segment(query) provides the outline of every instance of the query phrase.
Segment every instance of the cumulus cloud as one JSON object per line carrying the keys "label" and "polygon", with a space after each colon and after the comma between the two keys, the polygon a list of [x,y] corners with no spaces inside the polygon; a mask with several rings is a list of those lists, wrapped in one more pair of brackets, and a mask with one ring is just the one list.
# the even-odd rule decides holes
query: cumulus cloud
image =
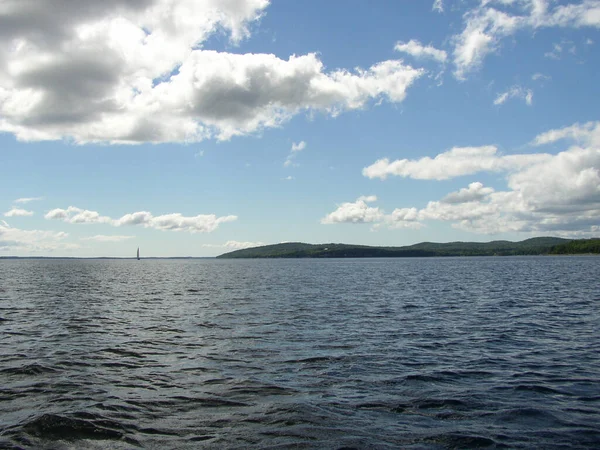
{"label": "cumulus cloud", "polygon": [[45,215],[45,219],[59,219],[69,223],[78,224],[84,224],[105,223],[110,224],[113,220],[106,216],[100,216],[99,212],[86,210],[71,206],[66,209],[57,208],[50,211]]}
{"label": "cumulus cloud", "polygon": [[464,15],[465,26],[462,32],[453,37],[454,51],[455,76],[459,79],[463,79],[472,71],[480,67],[487,55],[497,50],[502,39],[515,34],[517,31],[525,29],[533,30],[550,27],[574,28],[587,27],[600,27],[600,0],[585,0],[579,3],[573,3],[552,5],[546,0],[485,0]]}
{"label": "cumulus cloud", "polygon": [[410,229],[419,229],[425,226],[421,221],[423,220],[418,211],[417,208],[412,207],[410,208],[396,208],[391,214],[383,216],[382,224],[391,229],[407,228]]}
{"label": "cumulus cloud", "polygon": [[232,215],[219,217],[213,214],[205,215],[199,215],[191,217],[186,217],[178,213],[169,214],[153,217],[143,226],[166,231],[183,231],[193,233],[206,233],[214,231],[218,228],[220,224],[237,220],[237,216]]}
{"label": "cumulus cloud", "polygon": [[508,90],[502,93],[499,93],[494,101],[494,105],[501,105],[505,103],[508,99],[515,98],[519,98],[524,100],[527,105],[531,106],[533,99],[533,94],[532,90],[524,88],[520,86],[513,86]]}
{"label": "cumulus cloud", "polygon": [[5,217],[19,217],[32,216],[34,213],[30,211],[23,209],[18,208],[14,208],[9,211],[5,213],[4,214]]}
{"label": "cumulus cloud", "polygon": [[413,178],[414,179],[443,180],[484,171],[494,171],[494,172],[518,169],[552,157],[546,154],[497,155],[497,146],[482,146],[480,147],[455,147],[448,151],[440,154],[433,158],[426,157],[416,160],[403,159],[394,161],[384,158],[363,169],[362,174],[369,178],[376,178],[385,179],[391,175]]}
{"label": "cumulus cloud", "polygon": [[71,249],[78,248],[77,245],[64,242],[64,239],[68,237],[68,234],[63,232],[54,232],[38,230],[24,230],[12,227],[4,221],[0,221],[0,251],[10,252],[13,254],[19,252],[49,252],[61,249]]}
{"label": "cumulus cloud", "polygon": [[398,208],[391,214],[382,214],[377,217],[378,225],[393,228],[417,228],[431,221],[451,222],[454,227],[473,232],[488,234],[511,232],[520,232],[534,234],[553,234],[567,236],[594,236],[599,232],[600,214],[600,122],[591,122],[548,131],[539,135],[532,141],[537,146],[568,140],[575,144],[555,154],[518,154],[502,156],[497,154],[495,147],[474,147],[467,150],[453,149],[434,158],[424,158],[417,160],[399,160],[391,163],[387,160],[381,160],[363,170],[364,176],[384,178],[389,175],[409,176],[413,178],[440,180],[482,172],[499,172],[505,175],[507,189],[498,191],[479,182],[472,182],[467,187],[448,194],[439,201],[431,201],[423,208],[406,207]]}
{"label": "cumulus cloud", "polygon": [[78,143],[94,142],[129,143],[193,142],[213,138],[223,140],[277,126],[297,114],[308,111],[318,111],[334,116],[344,111],[363,108],[374,98],[401,103],[408,88],[424,72],[394,60],[379,62],[366,69],[327,71],[315,53],[281,59],[271,54],[239,54],[206,50],[201,47],[214,33],[226,33],[234,45],[250,34],[251,27],[265,13],[269,0],[123,0],[64,2],[42,2],[31,0],[9,0],[3,3],[3,13],[0,19],[0,82],[0,131],[12,133],[25,141],[70,139]]}
{"label": "cumulus cloud", "polygon": [[456,192],[451,193],[445,196],[442,200],[443,203],[447,203],[451,204],[462,203],[481,200],[494,191],[492,188],[486,187],[480,182],[474,182],[469,184],[468,188],[463,188]]}
{"label": "cumulus cloud", "polygon": [[306,143],[305,141],[301,141],[297,143],[293,143],[289,154],[285,162],[284,161],[284,166],[287,167],[293,164],[294,159],[298,153],[306,148]]}
{"label": "cumulus cloud", "polygon": [[70,206],[66,209],[53,209],[46,214],[45,218],[49,220],[62,220],[69,223],[76,224],[108,224],[114,226],[123,226],[140,225],[147,228],[151,228],[166,231],[181,231],[193,233],[204,233],[211,232],[217,229],[220,224],[237,220],[237,216],[231,215],[219,217],[213,214],[186,217],[179,213],[176,213],[154,216],[149,212],[143,211],[126,214],[118,219],[113,219],[107,216],[101,216],[98,212],[94,211],[84,210],[80,208]]}
{"label": "cumulus cloud", "polygon": [[383,218],[383,213],[378,207],[369,207],[368,204],[377,201],[377,196],[361,196],[354,202],[341,203],[336,210],[324,217],[321,221],[322,224],[349,223],[364,223],[377,222]]}
{"label": "cumulus cloud", "polygon": [[422,45],[418,40],[411,40],[408,42],[399,42],[395,45],[394,50],[401,52],[406,53],[418,59],[423,58],[428,58],[433,59],[443,64],[447,59],[447,54],[445,51],[437,49],[430,45],[426,46]]}
{"label": "cumulus cloud", "polygon": [[432,10],[441,13],[444,11],[443,0],[434,0],[433,7],[432,5]]}

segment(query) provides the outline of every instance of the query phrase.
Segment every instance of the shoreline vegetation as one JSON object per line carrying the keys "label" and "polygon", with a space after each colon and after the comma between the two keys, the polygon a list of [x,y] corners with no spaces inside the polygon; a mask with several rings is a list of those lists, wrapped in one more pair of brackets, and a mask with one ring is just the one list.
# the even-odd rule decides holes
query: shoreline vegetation
{"label": "shoreline vegetation", "polygon": [[515,242],[501,240],[488,242],[460,242],[440,243],[424,242],[408,246],[396,247],[384,247],[328,243],[330,244],[309,244],[297,242],[285,243],[243,249],[229,252],[216,257],[221,259],[244,258],[362,258],[385,257],[431,257],[454,256],[505,256],[528,255],[559,255],[582,254],[600,254],[600,238],[574,240],[552,237],[538,237]]}

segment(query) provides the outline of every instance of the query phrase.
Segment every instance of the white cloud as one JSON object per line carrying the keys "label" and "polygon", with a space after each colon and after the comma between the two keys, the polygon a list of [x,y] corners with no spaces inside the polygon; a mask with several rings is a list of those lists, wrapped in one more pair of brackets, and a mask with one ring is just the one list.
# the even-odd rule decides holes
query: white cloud
{"label": "white cloud", "polygon": [[238,54],[205,50],[202,45],[213,33],[226,32],[234,45],[250,34],[250,28],[264,13],[269,2],[264,0],[110,0],[99,2],[90,0],[62,3],[9,0],[3,4],[4,13],[0,21],[0,58],[4,63],[0,68],[0,131],[12,133],[25,141],[71,139],[77,143],[97,142],[128,143],[194,142],[212,138],[223,140],[277,126],[299,113],[317,111],[334,116],[344,111],[364,108],[372,99],[402,102],[409,86],[424,73],[397,60],[379,62],[366,69],[326,71],[316,54],[294,55],[285,60],[271,54]]}
{"label": "white cloud", "polygon": [[401,159],[392,162],[387,158],[381,159],[362,170],[363,175],[369,178],[376,178],[385,179],[391,175],[409,177],[414,179],[443,180],[485,171],[492,171],[496,172],[519,169],[551,157],[547,154],[498,155],[496,146],[483,146],[481,147],[455,147],[446,152],[439,154],[434,158],[426,157],[416,160]]}
{"label": "white cloud", "polygon": [[[518,30],[527,29],[534,30],[539,28],[554,27],[568,27],[572,28],[589,27],[600,27],[600,0],[585,0],[579,4],[571,3],[550,8],[550,3],[546,0],[483,0],[480,5],[464,14],[465,26],[462,32],[453,37],[454,51],[455,76],[459,79],[463,79],[472,71],[479,68],[488,54],[497,50],[502,39],[515,34]],[[552,58],[557,56],[555,52],[548,53]]]}
{"label": "white cloud", "polygon": [[444,11],[443,0],[434,0],[433,7],[432,5],[432,10],[441,13]]}
{"label": "white cloud", "polygon": [[[465,152],[453,149],[434,158],[424,158],[415,161],[401,160],[391,163],[387,160],[380,160],[362,172],[367,176],[384,178],[388,175],[410,176],[414,178],[439,180],[483,171],[503,172],[506,178],[507,190],[497,191],[478,182],[472,182],[465,188],[450,193],[439,201],[430,201],[425,208],[404,207],[396,209],[391,215],[378,216],[378,225],[392,228],[424,226],[428,221],[439,221],[450,222],[454,227],[478,233],[491,234],[509,232],[518,232],[541,235],[549,234],[578,237],[598,235],[600,219],[600,122],[589,122],[546,132],[537,136],[533,143],[539,146],[567,139],[577,144],[554,154],[519,154],[503,156],[497,155],[494,147],[475,147]],[[474,158],[463,159],[470,153]]]}
{"label": "white cloud", "polygon": [[494,9],[481,6],[466,14],[466,24],[465,28],[461,34],[454,37],[455,48],[454,50],[455,76],[460,79],[464,79],[467,73],[472,70],[479,67],[487,54],[494,50],[497,43],[500,38],[511,34],[521,26],[522,18],[511,16],[501,11]]}
{"label": "white cloud", "polygon": [[219,217],[213,214],[207,215],[199,215],[191,217],[186,217],[178,213],[174,213],[153,217],[143,226],[166,231],[181,231],[193,233],[206,233],[214,231],[218,228],[220,224],[237,220],[237,216],[232,215]]}
{"label": "white cloud", "polygon": [[113,222],[116,226],[131,225],[142,225],[147,226],[151,222],[153,215],[149,212],[141,211],[138,212],[126,214],[119,219]]}
{"label": "white cloud", "polygon": [[531,106],[533,98],[533,93],[530,89],[526,89],[520,86],[512,86],[508,91],[498,94],[494,101],[494,105],[500,105],[505,103],[508,99],[515,98],[519,98],[524,100],[527,105]]}
{"label": "white cloud", "polygon": [[59,219],[72,224],[86,224],[105,223],[110,224],[112,221],[108,216],[100,216],[97,211],[84,210],[76,207],[70,206],[66,209],[57,208],[50,211],[45,215],[45,219]]}
{"label": "white cloud", "polygon": [[546,81],[551,79],[551,77],[543,74],[541,73],[536,73],[532,75],[532,80],[534,81],[543,80],[541,81]]}
{"label": "white cloud", "polygon": [[567,139],[589,146],[600,146],[600,121],[596,122],[588,122],[584,124],[577,123],[573,125],[559,129],[550,130],[537,136],[532,143],[535,145],[542,145],[556,142],[557,141]]}
{"label": "white cloud", "polygon": [[298,152],[304,150],[306,147],[306,143],[305,141],[301,141],[298,143],[293,143],[292,146],[291,151],[294,152]]}
{"label": "white cloud", "polygon": [[91,237],[81,238],[81,240],[95,241],[100,242],[120,242],[134,238],[136,236],[116,235],[96,235]]}
{"label": "white cloud", "polygon": [[451,193],[445,196],[441,201],[444,203],[456,204],[457,203],[464,203],[474,201],[478,201],[484,198],[490,194],[494,192],[494,189],[484,187],[481,182],[474,182],[469,184],[468,188],[463,188],[456,192]]}
{"label": "white cloud", "polygon": [[30,211],[24,209],[14,208],[9,211],[5,213],[4,214],[5,217],[19,217],[32,216],[34,213]]}
{"label": "white cloud", "polygon": [[447,59],[447,54],[445,51],[437,49],[430,45],[424,46],[417,40],[411,40],[408,42],[397,42],[394,48],[397,51],[406,53],[414,57],[419,59],[426,58],[430,58],[435,60],[443,64]]}
{"label": "white cloud", "polygon": [[377,222],[383,218],[383,211],[376,207],[370,207],[366,204],[377,200],[377,196],[361,196],[354,202],[341,203],[336,210],[324,217],[321,221],[322,224],[349,223],[364,223]]}
{"label": "white cloud", "polygon": [[202,247],[211,248],[225,248],[229,249],[236,250],[255,247],[266,245],[265,243],[259,241],[255,242],[245,241],[245,242],[230,240],[222,244],[203,244]]}
{"label": "white cloud", "polygon": [[20,204],[21,203],[28,203],[34,201],[38,201],[43,199],[43,197],[29,197],[27,198],[20,198],[15,200],[14,203]]}
{"label": "white cloud", "polygon": [[9,226],[5,221],[0,221],[0,251],[11,252],[11,254],[19,252],[49,252],[60,249],[71,249],[78,248],[77,245],[64,242],[64,240],[69,234],[62,232],[54,232],[38,230],[23,230]]}
{"label": "white cloud", "polygon": [[250,241],[243,242],[232,240],[228,240],[223,246],[230,249],[242,249],[261,246],[266,245],[265,243],[259,241],[257,242],[248,242]]}
{"label": "white cloud", "polygon": [[290,152],[285,161],[284,164],[285,167],[288,167],[293,164],[293,162],[297,154],[298,153],[306,148],[306,143],[305,141],[301,141],[297,143],[292,143],[292,146]]}
{"label": "white cloud", "polygon": [[76,224],[108,224],[114,226],[122,226],[139,225],[150,228],[166,231],[181,231],[193,233],[202,233],[211,232],[217,229],[220,224],[237,220],[237,216],[232,215],[219,217],[213,214],[186,217],[179,213],[176,213],[154,216],[149,212],[143,211],[126,214],[118,219],[113,219],[107,216],[101,216],[98,212],[85,210],[71,206],[66,209],[57,208],[50,211],[44,217],[50,220],[62,220],[69,223]]}
{"label": "white cloud", "polygon": [[397,208],[389,215],[384,216],[382,224],[392,229],[406,228],[411,229],[419,229],[424,227],[419,212],[416,208],[412,207],[413,208]]}

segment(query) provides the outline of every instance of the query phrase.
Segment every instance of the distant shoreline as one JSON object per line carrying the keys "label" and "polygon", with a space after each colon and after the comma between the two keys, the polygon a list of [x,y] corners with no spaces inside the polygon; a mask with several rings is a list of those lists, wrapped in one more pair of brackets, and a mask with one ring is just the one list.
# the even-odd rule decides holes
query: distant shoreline
{"label": "distant shoreline", "polygon": [[574,240],[554,237],[539,237],[516,242],[508,241],[435,243],[427,242],[401,247],[383,247],[332,243],[324,244],[309,244],[297,242],[269,245],[239,250],[223,254],[217,257],[221,259],[252,258],[355,258],[400,257],[404,258],[417,257],[453,257],[476,256],[527,256],[595,254],[600,254],[600,238]]}
{"label": "distant shoreline", "polygon": [[[142,260],[178,260],[201,259],[243,259],[284,258],[288,259],[309,258],[393,258],[438,257],[493,256],[535,256],[584,255],[595,256],[600,255],[600,238],[582,239],[577,240],[551,237],[539,237],[521,241],[459,242],[440,243],[424,242],[404,247],[386,247],[332,243],[324,244],[311,244],[296,242],[268,245],[232,251],[215,257],[178,256],[170,257],[143,257]],[[68,260],[136,260],[136,257],[115,257],[109,256],[99,257],[55,256],[8,256],[0,256],[0,260],[29,259]]]}

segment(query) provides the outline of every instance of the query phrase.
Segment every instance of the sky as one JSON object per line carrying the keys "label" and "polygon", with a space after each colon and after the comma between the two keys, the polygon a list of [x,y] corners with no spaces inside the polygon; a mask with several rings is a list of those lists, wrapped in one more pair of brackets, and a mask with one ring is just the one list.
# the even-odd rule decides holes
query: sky
{"label": "sky", "polygon": [[600,0],[328,0],[103,0],[0,0],[0,256],[134,256],[138,246],[142,256],[212,256],[240,248],[291,241],[397,246],[426,242],[520,240],[537,236],[600,237]]}

